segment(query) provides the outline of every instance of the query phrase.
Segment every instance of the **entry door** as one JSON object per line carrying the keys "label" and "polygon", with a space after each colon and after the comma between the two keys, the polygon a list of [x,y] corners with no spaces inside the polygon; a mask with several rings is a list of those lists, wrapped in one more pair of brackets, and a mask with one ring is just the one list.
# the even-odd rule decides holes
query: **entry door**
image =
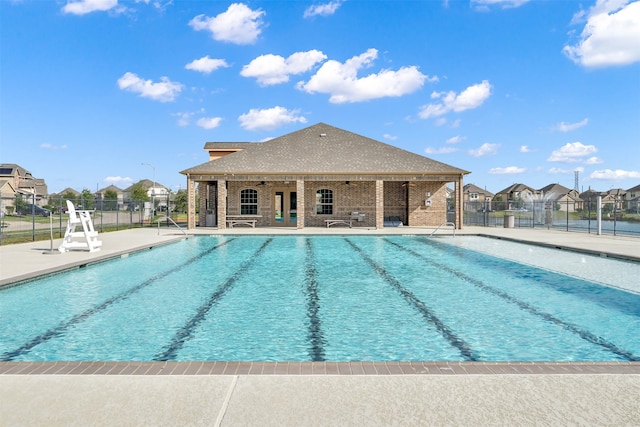
{"label": "entry door", "polygon": [[292,191],[285,189],[279,189],[274,191],[273,196],[274,208],[273,213],[272,224],[276,226],[295,226],[297,221],[297,195],[296,191]]}

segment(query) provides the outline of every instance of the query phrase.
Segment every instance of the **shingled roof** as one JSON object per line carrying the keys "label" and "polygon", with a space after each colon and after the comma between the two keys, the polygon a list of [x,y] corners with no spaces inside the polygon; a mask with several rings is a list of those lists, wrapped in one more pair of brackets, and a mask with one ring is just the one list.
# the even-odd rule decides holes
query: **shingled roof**
{"label": "shingled roof", "polygon": [[206,143],[205,148],[243,147],[243,150],[183,171],[182,174],[370,174],[402,174],[437,175],[448,174],[463,175],[469,172],[375,140],[322,123],[317,124],[261,143],[219,143]]}

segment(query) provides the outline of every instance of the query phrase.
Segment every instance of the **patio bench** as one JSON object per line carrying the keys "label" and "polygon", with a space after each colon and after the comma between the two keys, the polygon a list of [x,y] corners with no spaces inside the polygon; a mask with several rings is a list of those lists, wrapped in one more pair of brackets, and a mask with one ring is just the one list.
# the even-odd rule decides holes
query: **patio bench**
{"label": "patio bench", "polygon": [[255,228],[257,221],[261,216],[257,215],[250,215],[252,216],[244,215],[239,215],[237,216],[227,216],[226,222],[228,227],[232,228],[236,225],[247,225],[253,228]]}
{"label": "patio bench", "polygon": [[350,229],[352,226],[352,220],[350,219],[328,219],[323,221],[325,222],[327,228],[331,227],[333,225],[339,224],[344,225],[348,225]]}

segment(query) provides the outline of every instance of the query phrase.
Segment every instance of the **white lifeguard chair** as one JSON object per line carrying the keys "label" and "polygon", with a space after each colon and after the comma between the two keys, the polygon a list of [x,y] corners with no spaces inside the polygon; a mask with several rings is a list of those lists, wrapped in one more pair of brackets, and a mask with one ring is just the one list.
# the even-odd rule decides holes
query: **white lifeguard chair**
{"label": "white lifeguard chair", "polygon": [[[62,243],[58,249],[61,252],[66,252],[73,249],[87,249],[91,252],[98,251],[102,243],[98,238],[98,232],[95,231],[90,213],[90,211],[77,211],[71,201],[66,200],[69,218],[64,238]],[[82,231],[76,231],[76,226],[82,224]],[[82,240],[73,240],[78,238],[82,238]]]}

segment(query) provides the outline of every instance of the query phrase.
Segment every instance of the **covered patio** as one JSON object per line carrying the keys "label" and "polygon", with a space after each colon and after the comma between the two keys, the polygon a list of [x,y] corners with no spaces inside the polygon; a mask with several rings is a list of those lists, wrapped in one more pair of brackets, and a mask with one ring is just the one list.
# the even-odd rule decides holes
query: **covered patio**
{"label": "covered patio", "polygon": [[180,172],[187,176],[188,201],[188,229],[194,229],[196,225],[221,229],[236,226],[272,227],[279,226],[296,228],[338,226],[360,226],[380,228],[387,226],[438,226],[447,221],[447,183],[453,183],[455,188],[454,222],[459,230],[462,225],[462,197],[463,177],[470,172],[322,123],[261,143],[237,142],[208,142],[204,147],[209,153],[210,161]]}

